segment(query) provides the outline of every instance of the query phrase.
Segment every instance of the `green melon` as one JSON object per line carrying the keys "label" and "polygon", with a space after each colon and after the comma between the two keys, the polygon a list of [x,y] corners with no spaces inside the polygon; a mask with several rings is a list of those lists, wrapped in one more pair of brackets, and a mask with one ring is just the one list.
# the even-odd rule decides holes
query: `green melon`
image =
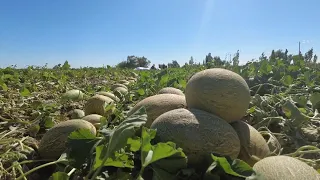
{"label": "green melon", "polygon": [[42,138],[39,144],[39,148],[38,151],[40,156],[45,159],[58,159],[61,155],[66,149],[66,144],[68,137],[70,133],[79,129],[88,129],[94,135],[96,135],[96,128],[89,122],[84,120],[78,119],[73,119],[75,120],[70,120],[61,122],[56,125],[47,131]]}
{"label": "green melon", "polygon": [[74,90],[70,90],[64,93],[63,94],[61,97],[62,100],[71,100],[75,101],[78,100],[82,100],[84,98],[84,94],[83,92],[79,90],[73,89]]}

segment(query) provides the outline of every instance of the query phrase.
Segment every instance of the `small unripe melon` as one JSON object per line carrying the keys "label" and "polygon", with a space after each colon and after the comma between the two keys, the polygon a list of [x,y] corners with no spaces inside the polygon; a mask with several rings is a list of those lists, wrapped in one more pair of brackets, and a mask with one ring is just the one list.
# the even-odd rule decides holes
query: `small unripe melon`
{"label": "small unripe melon", "polygon": [[121,100],[119,98],[112,93],[110,92],[101,91],[97,93],[97,94],[106,96],[112,99],[116,102],[119,102]]}
{"label": "small unripe melon", "polygon": [[107,111],[105,110],[106,106],[114,102],[111,98],[101,95],[99,95],[97,94],[88,99],[84,106],[85,115],[94,114],[98,114],[104,116],[108,115],[112,113],[112,110]]}
{"label": "small unripe melon", "polygon": [[164,87],[166,88],[162,88],[158,93],[159,94],[172,94],[183,95],[184,97],[184,93],[179,89],[172,87]]}
{"label": "small unripe melon", "polygon": [[287,156],[281,155],[279,156],[273,156],[267,157],[259,161],[253,166],[253,170],[260,174],[264,176],[265,180],[320,180],[320,174],[313,168],[307,164],[295,158]]}
{"label": "small unripe melon", "polygon": [[245,115],[250,103],[250,97],[251,99],[249,88],[245,80],[241,76],[236,73],[229,70],[224,69],[220,68],[214,68],[201,71],[193,75],[189,80],[187,84],[185,92],[186,100],[188,107],[200,109],[216,115],[229,122],[241,119]]}
{"label": "small unripe melon", "polygon": [[74,109],[68,112],[68,117],[71,119],[80,119],[85,116],[85,112],[83,110],[79,109]]}
{"label": "small unripe melon", "polygon": [[129,111],[127,115],[129,116],[135,112],[143,106],[145,106],[147,114],[147,121],[145,125],[146,127],[150,127],[150,126],[155,119],[162,114],[168,111],[175,109],[182,108],[186,108],[186,104],[185,97],[180,95],[172,94],[160,94],[152,96],[151,96],[144,99],[139,102]]}
{"label": "small unripe melon", "polygon": [[116,92],[117,91],[121,93],[123,95],[129,94],[128,93],[128,89],[121,87],[117,87],[112,91]]}
{"label": "small unripe melon", "polygon": [[102,116],[98,114],[91,114],[89,115],[88,115],[82,118],[82,119],[87,121],[91,123],[97,128],[101,127],[100,126],[100,119],[104,116]]}
{"label": "small unripe melon", "polygon": [[196,109],[187,109],[181,108],[179,109],[175,109],[164,113],[155,119],[150,128],[157,130],[156,135],[156,140],[163,142],[171,141],[177,144],[177,146],[182,148],[184,153],[188,156],[188,163],[191,165],[195,165],[204,163],[206,158],[210,157],[210,153],[216,153],[236,159],[240,151],[240,143],[239,138],[236,132],[229,123],[219,117],[204,111]]}
{"label": "small unripe melon", "polygon": [[263,137],[255,128],[248,124],[242,121],[235,121],[229,124],[234,128],[238,135],[240,140],[241,148],[238,158],[244,161],[251,166],[252,166],[258,161],[266,157],[270,154],[270,150],[267,143]]}
{"label": "small unripe melon", "polygon": [[64,93],[61,97],[62,100],[82,100],[84,98],[84,94],[83,92],[79,90],[73,89],[74,90],[70,90]]}
{"label": "small unripe melon", "polygon": [[126,85],[118,83],[115,84],[114,83],[111,87],[111,90],[114,91],[114,89],[119,88],[117,87],[121,87],[124,88],[128,90],[128,87]]}
{"label": "small unripe melon", "polygon": [[47,159],[58,159],[61,155],[66,149],[66,144],[70,133],[79,129],[88,129],[94,135],[96,135],[96,128],[89,122],[84,120],[78,119],[74,119],[72,120],[64,121],[57,124],[46,132],[42,138],[39,144],[39,148],[38,150],[41,157]]}

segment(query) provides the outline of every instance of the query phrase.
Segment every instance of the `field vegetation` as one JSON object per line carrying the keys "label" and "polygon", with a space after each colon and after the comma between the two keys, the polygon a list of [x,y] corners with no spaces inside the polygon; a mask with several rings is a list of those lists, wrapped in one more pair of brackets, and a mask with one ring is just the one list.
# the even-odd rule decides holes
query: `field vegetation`
{"label": "field vegetation", "polygon": [[[179,89],[184,93],[190,78],[198,72],[213,68],[227,69],[240,75],[247,82],[250,92],[251,100],[245,115],[240,119],[256,129],[265,140],[270,151],[269,156],[289,156],[299,160],[320,173],[320,66],[312,49],[304,54],[293,55],[281,50],[272,51],[270,58],[264,55],[243,65],[239,65],[239,50],[230,61],[217,57],[212,57],[210,52],[201,63],[195,63],[192,57],[187,64],[180,65],[175,60],[160,70],[137,71],[132,69],[139,66],[148,67],[151,62],[145,57],[128,56],[127,60],[114,67],[109,66],[96,68],[90,67],[72,68],[67,61],[52,68],[31,66],[21,69],[12,66],[0,70],[0,179],[35,180],[50,179],[54,180],[89,179],[151,179],[155,180],[186,179],[252,179],[261,180],[263,175],[256,173],[251,163],[212,152],[207,158],[208,166],[199,168],[188,165],[186,152],[173,141],[157,142],[157,130],[145,125],[151,116],[147,107],[143,106],[132,111],[137,103],[147,98],[158,94],[162,88],[171,87]],[[60,129],[61,133],[56,134],[44,142],[39,143],[48,130],[63,122],[73,119],[81,119],[90,114],[98,114],[99,116],[88,118],[97,130],[92,130],[93,126],[78,129],[73,125]],[[41,155],[43,143],[48,151],[56,148],[65,148],[61,154],[48,153],[48,159]],[[283,179],[288,179],[291,175],[283,173]],[[178,90],[176,96],[183,96]],[[57,144],[51,149],[50,144]],[[312,179],[305,174],[306,179]],[[64,145],[63,138],[67,139]],[[234,109],[229,109],[231,114]]]}

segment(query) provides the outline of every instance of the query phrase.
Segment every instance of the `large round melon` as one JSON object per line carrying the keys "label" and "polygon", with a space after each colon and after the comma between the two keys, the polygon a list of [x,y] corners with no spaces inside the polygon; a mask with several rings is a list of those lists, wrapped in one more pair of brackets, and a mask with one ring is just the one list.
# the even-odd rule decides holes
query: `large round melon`
{"label": "large round melon", "polygon": [[68,112],[68,117],[71,119],[80,119],[85,116],[85,112],[83,110],[79,109],[74,109]]}
{"label": "large round melon", "polygon": [[115,84],[114,83],[111,87],[111,90],[114,91],[114,89],[119,88],[117,87],[121,87],[124,88],[128,90],[128,87],[126,85],[118,83]]}
{"label": "large round melon", "polygon": [[189,80],[187,84],[185,92],[186,100],[188,107],[200,109],[214,114],[229,122],[241,119],[245,114],[249,106],[250,98],[250,93],[249,88],[245,80],[239,75],[229,70],[224,69],[220,68],[213,68],[201,71],[193,75]]}
{"label": "large round melon", "polygon": [[98,114],[90,114],[88,115],[83,117],[82,119],[87,121],[91,123],[97,128],[101,127],[100,126],[100,119],[104,116],[102,116]]}
{"label": "large round melon", "polygon": [[320,180],[320,174],[313,168],[307,164],[295,158],[287,156],[281,155],[279,156],[273,156],[267,157],[259,161],[253,166],[253,170],[263,175],[264,176],[265,180]]}
{"label": "large round melon", "polygon": [[128,89],[127,89],[123,87],[117,87],[112,91],[116,93],[117,92],[118,92],[123,95],[129,94],[128,93]]}
{"label": "large round melon", "polygon": [[88,99],[84,106],[85,115],[94,114],[98,114],[104,116],[106,116],[112,113],[112,109],[108,111],[105,110],[106,106],[114,102],[111,98],[101,95],[99,95],[97,94]]}
{"label": "large round melon", "polygon": [[62,94],[61,99],[64,100],[75,100],[73,101],[82,100],[84,97],[84,93],[82,91],[75,89],[71,89],[73,90],[68,90],[68,91]]}
{"label": "large round melon", "polygon": [[184,93],[179,89],[172,87],[164,87],[166,88],[162,88],[158,93],[159,94],[172,94],[183,95],[184,97]]}
{"label": "large round melon", "polygon": [[129,111],[127,115],[129,116],[135,112],[143,106],[145,106],[147,113],[147,121],[145,125],[147,127],[149,127],[156,118],[162,114],[168,111],[175,109],[182,108],[186,108],[186,104],[185,97],[180,95],[172,94],[159,94],[157,95],[151,96],[144,99],[139,102]]}
{"label": "large round melon", "polygon": [[106,96],[112,99],[116,102],[119,102],[121,100],[111,92],[99,91],[101,92],[96,93],[100,95]]}
{"label": "large round melon", "polygon": [[120,80],[119,83],[127,86],[131,83],[130,82],[126,80]]}
{"label": "large round melon", "polygon": [[156,140],[163,142],[171,141],[176,143],[178,147],[182,148],[184,153],[188,156],[188,163],[191,165],[198,165],[206,162],[206,158],[210,158],[210,153],[217,153],[222,155],[229,156],[234,159],[237,158],[240,151],[240,143],[239,138],[236,132],[229,123],[219,117],[204,111],[196,109],[190,109],[178,108],[164,113],[155,119],[150,128],[157,130],[156,136]]}
{"label": "large round melon", "polygon": [[88,129],[94,135],[96,135],[96,128],[89,122],[84,120],[78,119],[74,119],[72,120],[64,121],[59,123],[47,131],[42,138],[39,144],[39,148],[38,150],[41,157],[47,159],[58,159],[62,153],[66,150],[66,144],[68,137],[70,133],[79,129]]}
{"label": "large round melon", "polygon": [[263,137],[255,128],[248,124],[242,121],[235,121],[229,124],[234,128],[238,135],[240,140],[241,148],[238,158],[244,161],[250,165],[251,166],[252,166],[258,161],[266,157],[270,154],[270,150],[267,143]]}

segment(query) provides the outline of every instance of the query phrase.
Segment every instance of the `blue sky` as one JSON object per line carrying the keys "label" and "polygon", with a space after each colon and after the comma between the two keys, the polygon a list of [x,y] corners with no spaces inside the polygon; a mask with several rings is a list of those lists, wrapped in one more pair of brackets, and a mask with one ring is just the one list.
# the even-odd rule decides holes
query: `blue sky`
{"label": "blue sky", "polygon": [[245,62],[254,58],[258,58],[263,51],[267,54],[273,49],[288,49],[290,53],[298,53],[298,41],[304,41],[301,47],[303,53],[312,47],[316,53],[320,51],[320,0],[314,0],[299,1],[295,0],[209,0],[160,0],[156,1],[146,0],[119,0],[115,1],[101,0],[90,1],[86,0],[56,0],[52,1],[36,0],[25,1],[21,0],[1,0],[0,5],[0,68],[15,64],[19,67],[25,67],[29,65],[43,65],[48,62],[49,67],[68,60],[72,67],[114,65],[125,59],[128,55],[145,56],[153,63],[166,63],[176,60],[181,64],[189,60],[190,56],[194,57],[197,62],[201,62],[209,52],[224,59],[227,53],[233,54],[240,49],[240,61]]}

